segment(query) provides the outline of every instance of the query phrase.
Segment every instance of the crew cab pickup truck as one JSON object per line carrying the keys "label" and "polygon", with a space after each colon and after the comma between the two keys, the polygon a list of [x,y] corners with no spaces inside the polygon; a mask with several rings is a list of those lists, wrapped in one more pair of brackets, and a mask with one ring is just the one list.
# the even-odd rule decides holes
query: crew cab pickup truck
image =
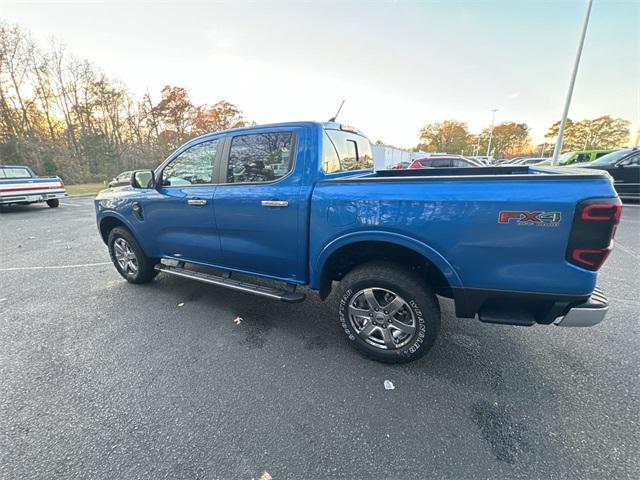
{"label": "crew cab pickup truck", "polygon": [[[371,142],[357,130],[337,123],[298,122],[243,128],[204,135],[183,145],[154,170],[134,172],[131,185],[102,191],[95,200],[98,228],[118,272],[130,283],[149,282],[158,272],[289,302],[303,301],[305,293],[295,288],[306,284],[324,300],[337,285],[337,316],[348,341],[367,357],[397,364],[418,358],[431,348],[440,326],[440,310],[436,295],[453,298],[457,316],[486,322],[515,325],[589,326],[601,322],[609,306],[605,295],[596,288],[596,273],[611,251],[615,229],[621,214],[621,203],[606,172],[517,166],[372,171]],[[282,281],[282,286],[267,286],[249,277]]]}
{"label": "crew cab pickup truck", "polygon": [[38,177],[30,167],[19,165],[0,165],[0,211],[2,205],[15,204],[27,204],[41,202],[46,202],[49,207],[54,208],[59,207],[59,199],[67,195],[63,181],[58,177]]}

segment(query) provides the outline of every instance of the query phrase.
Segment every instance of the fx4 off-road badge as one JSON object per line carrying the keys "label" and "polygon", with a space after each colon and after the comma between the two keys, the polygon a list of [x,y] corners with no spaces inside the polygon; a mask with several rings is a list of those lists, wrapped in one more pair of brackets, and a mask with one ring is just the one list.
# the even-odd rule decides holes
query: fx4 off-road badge
{"label": "fx4 off-road badge", "polygon": [[499,223],[504,224],[514,223],[518,225],[535,226],[557,227],[561,220],[561,212],[540,212],[512,211],[501,211],[499,214]]}

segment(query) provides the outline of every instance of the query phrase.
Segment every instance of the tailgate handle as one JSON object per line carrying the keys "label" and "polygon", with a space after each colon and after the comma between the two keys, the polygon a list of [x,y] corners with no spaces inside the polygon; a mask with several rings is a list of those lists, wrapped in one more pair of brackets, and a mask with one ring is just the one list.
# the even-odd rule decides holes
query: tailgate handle
{"label": "tailgate handle", "polygon": [[272,200],[264,200],[260,202],[263,207],[286,207],[290,204],[289,203],[288,201]]}
{"label": "tailgate handle", "polygon": [[207,200],[201,199],[188,199],[187,202],[189,205],[198,206],[203,206],[207,204]]}

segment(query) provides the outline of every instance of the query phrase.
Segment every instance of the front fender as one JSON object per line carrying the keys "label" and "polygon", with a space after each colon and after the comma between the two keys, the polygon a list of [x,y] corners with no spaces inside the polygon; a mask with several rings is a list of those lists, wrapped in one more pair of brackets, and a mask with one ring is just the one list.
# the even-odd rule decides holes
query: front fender
{"label": "front fender", "polygon": [[311,267],[311,287],[317,290],[320,286],[321,273],[326,262],[334,252],[347,245],[363,241],[379,241],[398,245],[412,250],[428,259],[433,265],[437,267],[447,280],[451,287],[462,287],[462,283],[456,271],[446,259],[434,249],[428,245],[418,240],[398,233],[385,231],[367,230],[368,231],[352,232],[334,239],[325,246],[318,256],[315,263]]}

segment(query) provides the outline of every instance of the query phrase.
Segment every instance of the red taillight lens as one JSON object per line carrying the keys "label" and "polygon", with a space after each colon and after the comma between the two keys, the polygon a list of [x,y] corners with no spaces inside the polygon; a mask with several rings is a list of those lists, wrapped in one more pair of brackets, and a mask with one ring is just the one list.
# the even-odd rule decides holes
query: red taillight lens
{"label": "red taillight lens", "polygon": [[620,220],[622,209],[622,205],[619,198],[614,198],[585,200],[577,205],[566,257],[569,262],[586,269],[596,271],[601,267],[609,255],[613,247],[613,238],[615,234],[616,227]]}
{"label": "red taillight lens", "polygon": [[572,253],[572,258],[579,264],[583,266],[588,266],[597,269],[603,264],[611,252],[613,247],[613,241],[608,248],[602,249],[574,249]]}
{"label": "red taillight lens", "polygon": [[581,219],[587,221],[612,221],[617,224],[619,222],[622,210],[622,205],[619,199],[616,204],[605,204],[595,203],[587,205],[584,207],[581,213]]}

